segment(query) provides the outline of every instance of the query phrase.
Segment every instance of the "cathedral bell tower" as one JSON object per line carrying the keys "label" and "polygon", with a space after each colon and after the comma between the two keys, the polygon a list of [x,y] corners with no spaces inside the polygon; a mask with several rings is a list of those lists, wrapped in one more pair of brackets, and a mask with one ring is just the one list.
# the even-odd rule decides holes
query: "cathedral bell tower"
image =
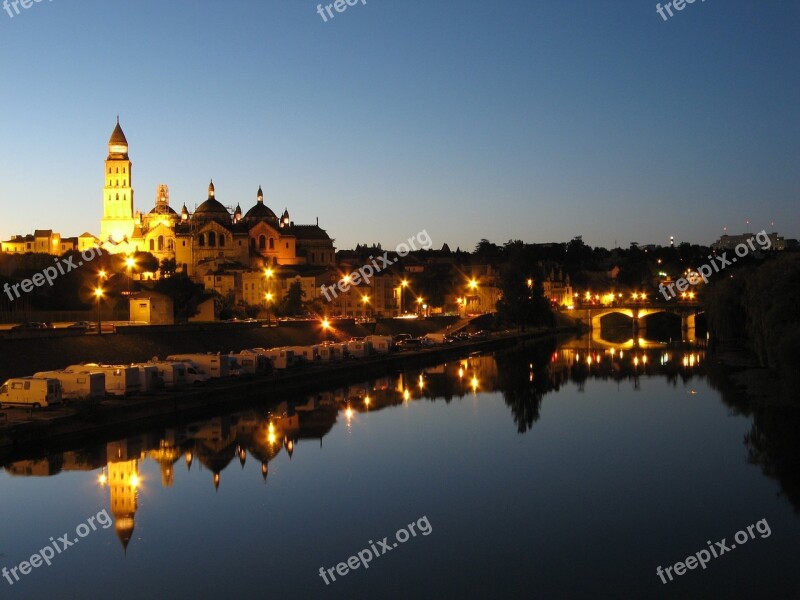
{"label": "cathedral bell tower", "polygon": [[128,155],[128,143],[117,117],[117,124],[108,142],[108,155],[105,164],[104,209],[100,237],[101,243],[111,241],[115,243],[119,243],[131,238],[134,228],[134,221],[132,177],[131,169],[132,165]]}

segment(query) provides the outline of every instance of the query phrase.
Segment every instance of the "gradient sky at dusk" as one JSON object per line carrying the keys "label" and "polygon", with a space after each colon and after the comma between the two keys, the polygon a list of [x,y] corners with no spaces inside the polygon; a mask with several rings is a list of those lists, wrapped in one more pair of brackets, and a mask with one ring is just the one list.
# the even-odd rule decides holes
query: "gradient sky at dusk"
{"label": "gradient sky at dusk", "polygon": [[435,243],[472,249],[479,240],[565,241],[578,234],[594,245],[687,241],[708,244],[722,233],[773,228],[788,237],[800,237],[800,3],[793,1],[698,0],[664,23],[650,0],[534,1],[368,0],[323,23],[312,0],[189,1],[52,0],[38,3],[13,18],[0,11],[2,106],[0,118],[0,238],[50,227],[65,235],[98,234],[102,208],[103,162],[117,113],[129,140],[137,209],[151,210],[159,182],[169,184],[173,208],[203,202],[210,177],[223,204],[252,207],[259,184],[275,213],[287,207],[296,223],[320,223],[343,249],[361,242],[380,242],[388,248],[426,228]]}

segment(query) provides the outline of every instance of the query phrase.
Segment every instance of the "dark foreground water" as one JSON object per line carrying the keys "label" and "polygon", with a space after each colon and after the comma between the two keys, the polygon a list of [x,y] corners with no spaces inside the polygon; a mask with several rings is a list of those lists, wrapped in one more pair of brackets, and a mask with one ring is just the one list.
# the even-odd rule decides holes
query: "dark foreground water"
{"label": "dark foreground water", "polygon": [[[7,464],[0,474],[0,594],[2,598],[534,598],[799,598],[800,592],[796,411],[746,411],[720,389],[719,374],[705,375],[705,352],[667,348],[611,350],[574,340],[558,348],[546,344],[404,373],[310,398],[300,398],[115,442]],[[706,550],[706,565],[675,575],[675,564]],[[41,549],[51,565],[18,566]],[[729,550],[713,559],[708,544],[719,554],[723,537]]]}

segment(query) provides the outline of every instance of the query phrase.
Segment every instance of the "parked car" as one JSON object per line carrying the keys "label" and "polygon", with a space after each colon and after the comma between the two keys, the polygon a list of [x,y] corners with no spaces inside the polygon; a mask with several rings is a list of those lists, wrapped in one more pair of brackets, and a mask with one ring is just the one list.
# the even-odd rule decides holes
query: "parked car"
{"label": "parked car", "polygon": [[400,341],[396,343],[398,351],[414,350],[422,348],[423,344],[421,340],[417,338],[408,338]]}
{"label": "parked car", "polygon": [[10,329],[14,330],[39,330],[48,329],[47,324],[40,322],[25,322],[27,323],[22,323],[14,326]]}
{"label": "parked car", "polygon": [[394,341],[395,345],[399,345],[399,343],[405,340],[413,339],[411,338],[413,337],[409,334],[401,333],[403,334],[398,334],[394,336]]}
{"label": "parked car", "polygon": [[85,332],[97,330],[97,324],[93,322],[83,321],[79,321],[68,326],[67,329],[76,330],[80,330]]}

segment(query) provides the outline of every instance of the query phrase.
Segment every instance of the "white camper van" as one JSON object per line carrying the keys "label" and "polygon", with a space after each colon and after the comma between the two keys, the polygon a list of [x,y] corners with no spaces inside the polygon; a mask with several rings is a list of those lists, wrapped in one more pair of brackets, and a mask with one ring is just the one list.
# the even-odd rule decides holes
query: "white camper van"
{"label": "white camper van", "polygon": [[265,348],[255,348],[252,350],[266,357],[270,360],[271,364],[274,369],[281,370],[293,367],[295,363],[294,358],[294,351],[283,348],[263,349]]}
{"label": "white camper van", "polygon": [[344,343],[348,358],[364,358],[370,355],[370,343],[363,341],[350,341]]}
{"label": "white camper van", "polygon": [[342,352],[342,348],[337,344],[322,344],[319,348],[319,352],[320,360],[325,361],[332,361],[341,360],[343,357]]}
{"label": "white camper van", "polygon": [[58,379],[61,384],[62,390],[62,397],[64,401],[84,400],[99,399],[105,396],[105,376],[103,373],[87,370],[82,372],[51,371],[35,373],[34,378],[47,378]]}
{"label": "white camper van", "polygon": [[203,385],[208,382],[211,378],[205,370],[192,360],[181,360],[175,361],[169,360],[164,362],[183,366],[185,374],[186,383],[196,386],[199,385]]}
{"label": "white camper van", "polygon": [[294,355],[295,362],[312,363],[320,359],[319,354],[319,346],[315,345],[311,345],[307,346],[289,346],[284,348],[287,350],[291,350]]}
{"label": "white camper van", "polygon": [[373,352],[379,354],[388,354],[393,350],[394,346],[393,338],[390,336],[371,335],[365,337],[365,341],[371,344]]}
{"label": "white camper van", "polygon": [[154,365],[147,363],[135,363],[130,366],[138,370],[139,377],[140,393],[147,394],[154,393],[156,390],[164,388],[165,384],[159,373],[159,369]]}
{"label": "white camper van", "polygon": [[171,355],[167,357],[167,361],[189,361],[193,363],[213,379],[230,377],[230,360],[226,357],[214,354],[181,354],[179,355]]}
{"label": "white camper van", "polygon": [[168,389],[174,389],[184,387],[187,383],[187,364],[178,362],[159,361],[156,358],[147,364],[154,366],[158,371],[159,376],[163,382],[164,386]]}
{"label": "white camper van", "polygon": [[239,353],[231,353],[230,356],[235,359],[239,366],[243,375],[261,375],[269,372],[271,368],[267,357],[252,350],[244,350]]}
{"label": "white camper van", "polygon": [[0,388],[0,407],[8,406],[30,406],[35,409],[46,407],[56,404],[63,404],[61,385],[58,379],[47,378],[24,377],[26,378],[16,378],[7,380]]}
{"label": "white camper van", "polygon": [[130,395],[135,394],[140,391],[140,377],[138,368],[125,365],[102,365],[94,363],[86,363],[88,364],[73,365],[66,368],[65,371],[70,372],[99,372],[105,374],[105,388],[106,394],[121,397],[126,397]]}

